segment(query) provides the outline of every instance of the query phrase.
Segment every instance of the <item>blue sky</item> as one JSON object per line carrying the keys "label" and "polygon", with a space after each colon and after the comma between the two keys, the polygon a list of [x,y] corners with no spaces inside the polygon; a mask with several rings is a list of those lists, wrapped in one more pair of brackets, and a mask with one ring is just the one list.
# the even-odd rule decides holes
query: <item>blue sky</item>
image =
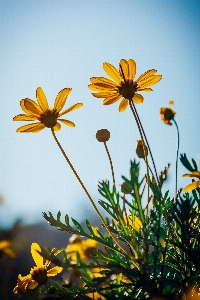
{"label": "blue sky", "polygon": [[[128,176],[130,160],[136,158],[135,147],[139,134],[130,109],[122,113],[118,112],[118,103],[103,107],[101,99],[94,98],[87,87],[91,76],[106,76],[102,67],[103,62],[109,62],[117,67],[121,58],[133,58],[137,64],[137,77],[147,70],[155,68],[164,78],[153,87],[153,93],[143,93],[145,100],[143,104],[136,106],[146,132],[159,172],[169,161],[171,165],[168,181],[163,189],[171,189],[171,197],[174,193],[176,144],[176,130],[174,126],[166,126],[159,118],[160,106],[165,107],[172,98],[175,102],[174,108],[177,112],[176,118],[180,131],[180,153],[186,152],[189,158],[199,159],[199,102],[200,86],[199,81],[200,57],[200,41],[199,37],[200,27],[200,1],[184,1],[160,0],[148,1],[86,0],[60,1],[0,0],[0,55],[1,59],[0,78],[1,123],[0,130],[1,141],[0,152],[1,157],[0,192],[3,197],[0,214],[1,224],[6,226],[12,224],[16,218],[21,217],[25,223],[39,222],[43,220],[42,211],[56,213],[61,209],[62,215],[66,213],[80,221],[94,213],[88,199],[55,143],[48,128],[37,134],[18,134],[15,129],[24,124],[11,121],[15,115],[22,113],[19,103],[22,98],[30,98],[35,100],[36,87],[42,87],[52,107],[58,91],[68,86],[73,89],[66,103],[66,108],[78,102],[84,102],[84,107],[69,114],[68,118],[76,124],[74,130],[64,125],[57,137],[96,203],[100,197],[97,190],[98,182],[105,178],[111,180],[111,173],[104,146],[96,141],[95,134],[98,129],[107,128],[111,133],[111,138],[107,144],[112,158],[118,187],[122,183],[121,175]],[[178,186],[182,187],[191,181],[180,177],[186,171],[180,164]],[[141,161],[142,172],[146,169]]]}

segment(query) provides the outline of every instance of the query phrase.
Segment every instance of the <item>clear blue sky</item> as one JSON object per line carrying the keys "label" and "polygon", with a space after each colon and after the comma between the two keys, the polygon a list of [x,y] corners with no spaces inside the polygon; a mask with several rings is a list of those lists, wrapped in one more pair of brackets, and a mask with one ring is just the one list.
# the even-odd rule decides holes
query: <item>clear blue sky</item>
{"label": "clear blue sky", "polygon": [[[48,128],[37,134],[16,134],[16,129],[25,123],[11,121],[15,115],[22,113],[19,103],[21,99],[26,97],[35,100],[36,87],[41,86],[45,92],[51,107],[58,92],[65,87],[74,88],[67,101],[66,108],[78,102],[84,102],[84,107],[69,114],[69,120],[75,122],[76,128],[72,129],[64,125],[57,136],[78,173],[96,202],[100,197],[97,191],[97,183],[103,179],[111,179],[111,173],[104,147],[94,138],[97,129],[106,128],[112,133],[108,145],[113,161],[118,188],[122,182],[121,175],[128,176],[130,159],[136,158],[135,147],[139,134],[129,108],[123,113],[118,112],[118,103],[103,107],[101,99],[94,98],[87,87],[91,76],[105,76],[101,63],[108,61],[117,67],[121,58],[133,58],[137,64],[137,77],[147,70],[155,68],[164,78],[153,87],[153,93],[143,93],[145,100],[143,104],[136,106],[142,121],[159,171],[169,162],[171,165],[168,182],[163,189],[170,188],[172,197],[174,192],[176,143],[176,131],[174,126],[170,127],[159,121],[159,111],[161,106],[165,107],[170,99],[175,100],[176,120],[180,129],[181,140],[180,151],[197,160],[199,153],[199,140],[200,85],[199,81],[200,59],[200,1],[155,0],[151,1],[131,0],[97,0],[49,1],[27,0],[0,0],[0,7],[0,99],[1,103],[0,116],[1,120],[0,133],[1,140],[0,147],[0,192],[3,197],[0,214],[1,225],[11,225],[17,217],[21,217],[26,223],[39,222],[43,220],[42,211],[56,213],[59,209],[80,221],[93,212],[88,199],[55,143]],[[191,181],[180,177],[186,170],[180,165],[179,172],[179,188]]]}

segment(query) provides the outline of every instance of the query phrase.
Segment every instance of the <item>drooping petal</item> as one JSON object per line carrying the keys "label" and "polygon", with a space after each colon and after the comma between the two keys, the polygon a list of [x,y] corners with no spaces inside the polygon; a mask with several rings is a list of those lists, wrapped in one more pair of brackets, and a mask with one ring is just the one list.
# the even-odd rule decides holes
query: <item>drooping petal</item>
{"label": "drooping petal", "polygon": [[195,189],[200,186],[200,180],[196,181],[195,181],[188,185],[184,188],[184,192],[186,193],[190,191]]}
{"label": "drooping petal", "polygon": [[33,123],[19,127],[16,131],[17,132],[21,132],[19,133],[26,132],[31,132],[36,133],[40,131],[45,128],[45,125],[39,122],[35,122],[37,123]]}
{"label": "drooping petal", "polygon": [[39,244],[35,243],[32,243],[31,248],[31,253],[37,267],[39,267],[43,266],[43,258],[37,251],[41,252],[41,246],[40,248]]}
{"label": "drooping petal", "polygon": [[54,105],[54,110],[55,108],[58,112],[59,111],[64,107],[66,100],[68,96],[72,90],[71,88],[65,88],[61,90],[58,94],[55,100]]}
{"label": "drooping petal", "polygon": [[200,172],[196,171],[194,171],[189,174],[184,174],[183,177],[193,177],[200,178]]}
{"label": "drooping petal", "polygon": [[[123,73],[125,77],[126,80],[130,79],[129,78],[129,67],[128,63],[125,59],[121,59],[120,62],[121,67],[123,71]],[[121,73],[121,68],[120,70],[120,75]],[[123,79],[123,76],[122,77]]]}
{"label": "drooping petal", "polygon": [[149,70],[142,74],[135,82],[139,82],[143,80],[156,73],[158,71],[154,69],[150,70]]}
{"label": "drooping petal", "polygon": [[105,72],[106,72],[108,76],[112,78],[116,83],[120,84],[121,81],[121,77],[119,73],[115,67],[113,65],[106,62],[104,63],[103,64],[103,68]]}
{"label": "drooping petal", "polygon": [[61,129],[61,125],[57,122],[55,126],[53,127],[54,131],[59,131]]}
{"label": "drooping petal", "polygon": [[103,92],[99,92],[91,93],[94,97],[101,98],[106,98],[112,96],[113,94],[117,94],[116,93],[115,91],[105,91]]}
{"label": "drooping petal", "polygon": [[24,99],[23,104],[26,109],[27,111],[28,109],[29,114],[32,114],[38,117],[39,117],[42,112],[41,108],[40,107],[35,101],[28,99]]}
{"label": "drooping petal", "polygon": [[38,285],[38,283],[34,280],[32,280],[28,285],[28,289],[35,289]]}
{"label": "drooping petal", "polygon": [[133,59],[129,59],[128,62],[129,74],[128,78],[130,81],[134,80],[136,73],[136,64],[134,60]]}
{"label": "drooping petal", "polygon": [[75,124],[72,122],[68,120],[62,119],[58,119],[58,121],[60,121],[66,125],[73,128],[74,126],[75,128]]}
{"label": "drooping petal", "polygon": [[59,112],[59,117],[67,113],[80,108],[83,106],[83,103],[79,103],[72,105],[72,106],[60,113]]}
{"label": "drooping petal", "polygon": [[137,84],[138,88],[145,88],[155,84],[161,80],[162,79],[162,75],[153,75],[151,76],[150,76],[147,78],[141,81]]}
{"label": "drooping petal", "polygon": [[124,112],[126,109],[128,105],[128,100],[124,98],[123,98],[120,104],[118,109],[120,113],[121,112]]}
{"label": "drooping petal", "polygon": [[48,278],[50,276],[55,276],[59,273],[62,272],[63,268],[59,266],[56,266],[52,268],[47,271],[47,274]]}
{"label": "drooping petal", "polygon": [[36,91],[36,97],[39,105],[43,112],[47,110],[49,107],[47,99],[45,94],[42,88],[40,87],[38,87]]}
{"label": "drooping petal", "polygon": [[38,118],[36,116],[24,114],[20,114],[18,115],[13,118],[13,121],[31,121],[38,120]]}
{"label": "drooping petal", "polygon": [[134,103],[139,104],[143,103],[144,99],[145,98],[141,95],[136,93],[135,94],[132,100]]}
{"label": "drooping petal", "polygon": [[117,93],[113,95],[109,97],[108,96],[105,100],[104,98],[103,105],[109,105],[114,103],[118,101],[122,96]]}

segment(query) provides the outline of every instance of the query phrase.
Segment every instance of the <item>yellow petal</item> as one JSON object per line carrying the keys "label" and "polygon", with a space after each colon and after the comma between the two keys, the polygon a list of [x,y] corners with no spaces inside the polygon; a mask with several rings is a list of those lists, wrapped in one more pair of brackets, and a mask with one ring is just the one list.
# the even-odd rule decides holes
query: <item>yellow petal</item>
{"label": "yellow petal", "polygon": [[184,174],[183,177],[193,177],[200,178],[200,172],[196,171],[194,171],[189,174]]}
{"label": "yellow petal", "polygon": [[103,105],[109,105],[114,103],[118,101],[122,96],[117,93],[113,95],[109,97],[108,96],[105,100],[104,98]]}
{"label": "yellow petal", "polygon": [[[129,67],[128,63],[125,59],[121,59],[120,62],[121,67],[123,71],[123,73],[125,77],[126,80],[128,80],[129,76]],[[121,68],[120,70],[120,75],[121,73]],[[124,80],[123,76],[122,77]]]}
{"label": "yellow petal", "polygon": [[32,132],[36,133],[40,131],[45,128],[45,125],[39,122],[35,123],[33,123],[19,127],[16,131],[17,132]]}
{"label": "yellow petal", "polygon": [[26,108],[24,105],[24,101],[26,100],[33,101],[34,103],[34,101],[28,98],[24,98],[26,99],[22,99],[20,102],[20,105],[22,109],[26,114],[31,115],[33,114],[28,110]]}
{"label": "yellow petal", "polygon": [[135,93],[134,97],[132,99],[133,102],[137,104],[139,104],[143,103],[144,99],[142,95]]}
{"label": "yellow petal", "polygon": [[128,77],[130,81],[134,80],[136,73],[136,64],[134,60],[133,59],[129,59],[128,62],[129,73],[128,71],[129,74]]}
{"label": "yellow petal", "polygon": [[24,102],[23,103],[25,108],[28,110],[29,114],[32,114],[38,117],[39,117],[42,112],[41,108],[39,106],[36,102],[30,99],[24,99]]}
{"label": "yellow petal", "polygon": [[195,181],[185,187],[184,190],[185,193],[195,189],[200,186],[200,180],[196,181]]}
{"label": "yellow petal", "polygon": [[61,272],[62,272],[63,268],[58,266],[56,266],[47,271],[47,276],[49,277],[50,276],[54,276]]}
{"label": "yellow petal", "polygon": [[119,84],[120,84],[121,81],[121,77],[118,71],[117,70],[113,65],[106,62],[104,63],[103,64],[103,68],[105,72],[106,72],[108,76],[112,78],[113,80]]}
{"label": "yellow petal", "polygon": [[49,107],[47,99],[45,94],[42,88],[40,87],[38,87],[36,91],[36,96],[38,103],[41,108],[43,112],[47,110]]}
{"label": "yellow petal", "polygon": [[62,119],[58,119],[58,121],[60,121],[66,125],[73,128],[74,126],[75,128],[75,124],[72,122],[68,120]]}
{"label": "yellow petal", "polygon": [[121,112],[124,112],[126,109],[128,105],[128,100],[124,98],[123,98],[120,104],[118,109],[120,113]]}
{"label": "yellow petal", "polygon": [[115,91],[107,91],[109,92],[103,91],[105,92],[99,92],[91,93],[94,97],[101,98],[106,98],[112,96],[113,94],[117,94],[116,93]]}
{"label": "yellow petal", "polygon": [[59,131],[61,129],[61,125],[57,122],[55,126],[53,127],[54,131]]}
{"label": "yellow petal", "polygon": [[68,96],[72,90],[71,88],[65,88],[59,92],[55,100],[54,104],[54,108],[58,111],[59,111],[64,107],[66,100]]}
{"label": "yellow petal", "polygon": [[102,77],[93,77],[91,78],[90,79],[92,84],[95,84],[97,86],[99,85],[101,87],[103,85],[108,88],[111,88],[112,89],[116,87],[117,86],[119,86],[116,83],[109,79]]}
{"label": "yellow petal", "polygon": [[60,113],[59,112],[59,117],[67,113],[80,108],[83,106],[83,103],[79,103],[72,105],[72,106]]}
{"label": "yellow petal", "polygon": [[38,285],[38,283],[34,280],[32,280],[28,285],[28,289],[35,289]]}
{"label": "yellow petal", "polygon": [[149,70],[142,74],[135,82],[139,82],[143,80],[156,73],[158,71],[154,69],[150,70]]}
{"label": "yellow petal", "polygon": [[87,86],[89,87],[88,88],[91,90],[98,92],[109,92],[107,93],[115,91],[116,87],[108,87],[103,84],[99,85],[101,86],[95,84],[91,84]]}
{"label": "yellow petal", "polygon": [[11,242],[7,240],[3,240],[1,241],[0,242],[0,250],[2,250],[7,247],[9,247],[11,244]]}
{"label": "yellow petal", "polygon": [[162,79],[162,75],[154,75],[150,76],[147,78],[141,81],[137,84],[138,88],[145,88],[149,86],[153,85],[160,81]]}
{"label": "yellow petal", "polygon": [[40,248],[39,244],[35,243],[32,243],[31,248],[31,253],[37,267],[39,267],[43,266],[43,258],[37,251],[41,252],[41,246]]}
{"label": "yellow petal", "polygon": [[13,121],[29,121],[38,120],[38,118],[36,116],[24,114],[20,114],[16,116],[13,118]]}
{"label": "yellow petal", "polygon": [[137,88],[137,91],[141,91],[148,92],[154,91],[150,88]]}

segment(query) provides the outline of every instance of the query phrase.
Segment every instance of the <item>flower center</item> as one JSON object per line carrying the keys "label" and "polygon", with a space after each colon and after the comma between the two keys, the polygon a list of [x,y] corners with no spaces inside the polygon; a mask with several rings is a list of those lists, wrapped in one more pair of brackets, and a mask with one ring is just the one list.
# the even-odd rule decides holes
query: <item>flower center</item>
{"label": "flower center", "polygon": [[31,274],[33,279],[38,283],[40,284],[44,284],[48,281],[47,270],[45,266],[43,266],[39,268],[38,267],[34,267],[31,271],[30,274]]}
{"label": "flower center", "polygon": [[53,128],[56,125],[58,116],[60,114],[56,111],[58,110],[53,109],[49,109],[47,110],[43,113],[41,115],[39,119],[45,126],[49,128]]}
{"label": "flower center", "polygon": [[121,86],[119,87],[118,88],[119,95],[120,93],[125,99],[129,99],[131,96],[131,100],[134,97],[135,93],[137,90],[137,84],[132,81],[130,82],[126,81],[126,83],[122,82],[121,81]]}
{"label": "flower center", "polygon": [[174,118],[174,114],[172,110],[170,108],[166,108],[164,112],[164,116],[165,120],[172,120]]}

